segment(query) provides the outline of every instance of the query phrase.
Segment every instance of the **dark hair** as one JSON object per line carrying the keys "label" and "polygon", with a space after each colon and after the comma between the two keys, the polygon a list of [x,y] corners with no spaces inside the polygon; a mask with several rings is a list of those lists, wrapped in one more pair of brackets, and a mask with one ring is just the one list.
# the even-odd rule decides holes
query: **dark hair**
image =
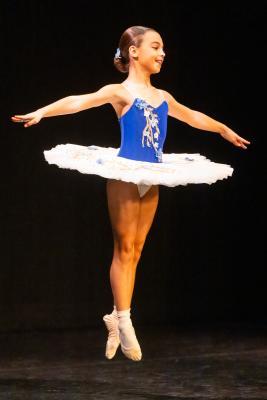
{"label": "dark hair", "polygon": [[120,39],[118,48],[120,51],[120,55],[114,57],[114,64],[117,69],[121,72],[126,73],[129,71],[129,65],[130,61],[129,56],[129,47],[133,45],[139,47],[143,39],[143,36],[148,30],[155,31],[155,29],[147,27],[139,26],[132,26],[125,30],[122,35]]}

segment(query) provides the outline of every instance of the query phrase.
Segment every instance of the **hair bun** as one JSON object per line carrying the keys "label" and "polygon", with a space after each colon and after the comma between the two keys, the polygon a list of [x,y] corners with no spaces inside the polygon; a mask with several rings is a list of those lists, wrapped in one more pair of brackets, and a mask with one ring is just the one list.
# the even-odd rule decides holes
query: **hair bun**
{"label": "hair bun", "polygon": [[114,65],[119,71],[123,73],[127,73],[129,71],[128,64],[125,59],[121,56],[115,56],[114,59]]}

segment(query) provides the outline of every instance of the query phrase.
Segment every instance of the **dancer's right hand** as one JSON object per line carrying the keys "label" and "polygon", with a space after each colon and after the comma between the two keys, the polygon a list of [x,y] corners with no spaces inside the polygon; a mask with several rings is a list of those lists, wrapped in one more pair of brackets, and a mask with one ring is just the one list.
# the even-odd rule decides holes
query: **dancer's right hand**
{"label": "dancer's right hand", "polygon": [[12,121],[14,122],[25,123],[24,126],[24,127],[28,127],[32,125],[36,124],[41,120],[43,116],[41,112],[40,111],[37,111],[23,115],[15,115],[11,117]]}

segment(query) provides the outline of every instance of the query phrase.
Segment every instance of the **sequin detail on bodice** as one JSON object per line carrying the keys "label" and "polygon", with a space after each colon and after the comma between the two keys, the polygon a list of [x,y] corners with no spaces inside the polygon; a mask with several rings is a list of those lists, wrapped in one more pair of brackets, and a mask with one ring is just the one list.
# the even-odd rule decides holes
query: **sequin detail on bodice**
{"label": "sequin detail on bodice", "polygon": [[162,94],[162,101],[158,107],[153,107],[145,100],[139,97],[134,97],[132,94],[133,100],[132,104],[128,110],[119,120],[121,131],[121,145],[118,154],[118,156],[140,161],[155,162],[157,163],[162,162],[162,155],[164,142],[166,137],[167,127],[168,105]]}

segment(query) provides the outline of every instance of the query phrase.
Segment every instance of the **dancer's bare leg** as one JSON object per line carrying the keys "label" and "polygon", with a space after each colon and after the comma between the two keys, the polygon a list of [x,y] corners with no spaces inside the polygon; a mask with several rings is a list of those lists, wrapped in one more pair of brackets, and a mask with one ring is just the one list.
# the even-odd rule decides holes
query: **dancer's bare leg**
{"label": "dancer's bare leg", "polygon": [[136,237],[139,217],[141,200],[136,185],[118,180],[109,179],[107,182],[107,193],[108,207],[112,228],[114,243],[113,259],[110,269],[110,280],[115,304],[118,311],[122,310],[126,310],[130,308],[131,301],[134,255],[134,245]]}
{"label": "dancer's bare leg", "polygon": [[140,209],[135,240],[134,243],[134,256],[132,268],[132,284],[131,288],[130,297],[132,299],[134,289],[136,273],[136,270],[148,233],[152,225],[157,208],[159,199],[159,190],[158,186],[152,186],[149,190],[140,200]]}
{"label": "dancer's bare leg", "polygon": [[136,185],[114,180],[109,180],[107,183],[108,205],[112,226],[114,241],[114,250],[113,259],[110,271],[111,284],[114,298],[114,302],[117,306],[117,310],[122,310],[130,307],[135,282],[136,268],[142,252],[147,235],[150,229],[157,209],[159,197],[159,191],[158,186],[152,186],[146,194],[141,198],[138,193]]}

